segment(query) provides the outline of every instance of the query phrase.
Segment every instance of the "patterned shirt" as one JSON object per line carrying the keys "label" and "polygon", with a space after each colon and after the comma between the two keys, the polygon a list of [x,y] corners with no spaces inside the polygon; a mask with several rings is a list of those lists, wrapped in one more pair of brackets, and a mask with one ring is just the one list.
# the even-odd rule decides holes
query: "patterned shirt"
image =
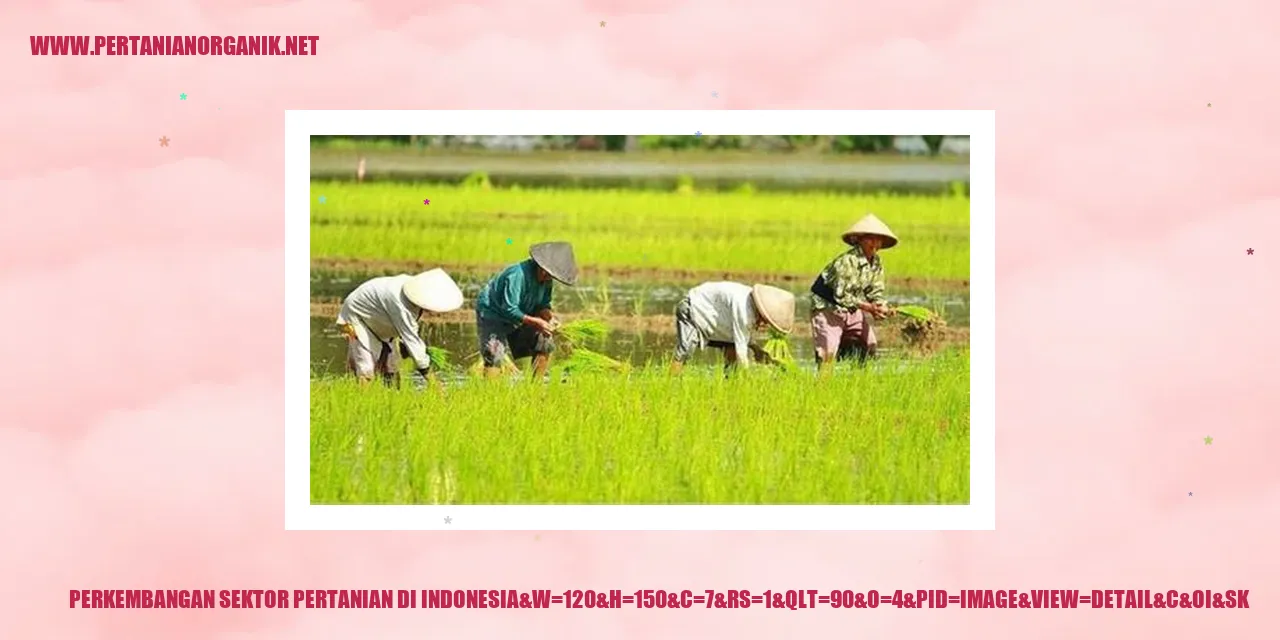
{"label": "patterned shirt", "polygon": [[552,281],[538,282],[536,275],[536,265],[532,259],[528,259],[508,267],[488,281],[477,297],[476,307],[479,313],[484,319],[504,324],[513,330],[521,325],[525,315],[533,315],[542,310],[550,308],[552,296]]}
{"label": "patterned shirt", "polygon": [[878,255],[869,259],[865,257],[860,246],[854,246],[827,265],[819,277],[832,291],[835,304],[816,294],[810,295],[814,311],[829,309],[838,310],[855,310],[859,303],[883,304],[885,300],[885,278],[881,260]]}

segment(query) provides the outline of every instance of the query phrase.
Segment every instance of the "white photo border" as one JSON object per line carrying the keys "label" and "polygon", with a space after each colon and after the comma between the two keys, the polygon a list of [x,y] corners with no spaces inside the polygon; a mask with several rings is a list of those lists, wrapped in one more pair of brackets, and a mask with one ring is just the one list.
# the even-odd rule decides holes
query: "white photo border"
{"label": "white photo border", "polygon": [[[290,110],[285,112],[285,529],[296,530],[995,530],[995,111],[847,111],[825,110],[795,111],[464,111]],[[604,134],[693,135],[827,135],[832,134],[889,135],[938,134],[970,136],[970,262],[971,328],[970,505],[863,505],[636,505],[515,505],[311,505],[310,497],[310,135],[398,135],[409,131],[445,135],[557,135]]]}

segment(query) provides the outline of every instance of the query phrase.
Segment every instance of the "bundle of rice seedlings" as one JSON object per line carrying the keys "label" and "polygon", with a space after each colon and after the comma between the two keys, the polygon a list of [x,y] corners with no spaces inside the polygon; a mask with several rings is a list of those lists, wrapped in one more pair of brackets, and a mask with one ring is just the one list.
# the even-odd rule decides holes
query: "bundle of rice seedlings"
{"label": "bundle of rice seedlings", "polygon": [[794,358],[789,345],[786,335],[771,328],[769,333],[769,337],[764,343],[762,348],[765,353],[772,361],[772,363],[789,370],[795,367]]}
{"label": "bundle of rice seedlings", "polygon": [[563,361],[563,369],[567,372],[624,372],[629,370],[629,365],[599,353],[578,347]]}
{"label": "bundle of rice seedlings", "polygon": [[609,332],[609,325],[602,320],[590,318],[555,325],[554,334],[558,339],[559,344],[570,351],[580,348],[587,348],[601,345]]}
{"label": "bundle of rice seedlings", "polygon": [[908,305],[896,308],[897,313],[905,318],[901,328],[902,335],[910,345],[918,347],[930,347],[941,338],[947,323],[940,314],[921,306]]}
{"label": "bundle of rice seedlings", "polygon": [[428,346],[427,350],[431,363],[431,369],[438,371],[447,372],[453,370],[452,355],[448,350],[438,347]]}
{"label": "bundle of rice seedlings", "polygon": [[562,324],[558,323],[554,324],[554,333],[557,338],[557,346],[563,353],[563,364],[566,372],[603,371],[624,371],[630,368],[627,364],[591,350],[588,346],[602,346],[609,332],[609,325],[601,319],[586,318]]}

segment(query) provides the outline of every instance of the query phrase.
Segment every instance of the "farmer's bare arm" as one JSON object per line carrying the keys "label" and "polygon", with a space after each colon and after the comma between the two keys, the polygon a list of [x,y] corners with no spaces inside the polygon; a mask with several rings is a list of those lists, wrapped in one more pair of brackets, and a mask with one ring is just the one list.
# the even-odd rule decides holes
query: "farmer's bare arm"
{"label": "farmer's bare arm", "polygon": [[523,317],[523,324],[531,326],[538,332],[549,335],[552,333],[552,327],[549,320],[543,318],[538,315],[527,315]]}

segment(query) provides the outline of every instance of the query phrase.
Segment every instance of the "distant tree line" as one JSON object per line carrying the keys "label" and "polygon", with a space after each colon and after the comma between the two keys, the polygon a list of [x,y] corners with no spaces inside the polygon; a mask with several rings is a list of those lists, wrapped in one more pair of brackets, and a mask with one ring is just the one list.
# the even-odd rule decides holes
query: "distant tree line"
{"label": "distant tree line", "polygon": [[542,136],[453,136],[403,135],[399,136],[312,136],[312,145],[328,147],[394,147],[450,149],[480,148],[518,150],[596,150],[608,152],[621,152],[639,150],[689,150],[693,149],[767,151],[810,151],[834,153],[890,153],[901,151],[900,138],[918,138],[929,155],[939,155],[949,137],[962,139],[968,136],[923,135],[917,136],[832,135],[822,136],[788,135],[778,136],[724,135],[636,136],[616,135]]}

